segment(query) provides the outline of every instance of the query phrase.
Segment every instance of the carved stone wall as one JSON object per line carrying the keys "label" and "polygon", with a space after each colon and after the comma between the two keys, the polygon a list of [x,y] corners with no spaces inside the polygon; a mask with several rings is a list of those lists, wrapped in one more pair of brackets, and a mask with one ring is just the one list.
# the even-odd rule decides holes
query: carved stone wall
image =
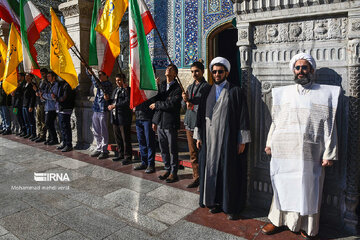
{"label": "carved stone wall", "polygon": [[289,60],[298,52],[306,52],[312,55],[317,62],[316,81],[320,83],[341,86],[343,91],[339,101],[339,107],[337,115],[339,160],[333,167],[326,169],[326,177],[323,195],[321,217],[337,228],[344,228],[353,233],[357,233],[358,217],[356,210],[359,201],[360,159],[360,66],[359,58],[360,47],[360,1],[347,2],[343,1],[333,1],[277,0],[273,1],[263,0],[236,0],[233,5],[237,14],[238,44],[240,50],[243,87],[246,88],[251,122],[252,140],[249,151],[249,172],[248,200],[249,204],[255,207],[269,209],[273,194],[269,171],[269,158],[264,151],[267,135],[271,122],[271,90],[275,87],[293,84],[293,74],[288,67]]}

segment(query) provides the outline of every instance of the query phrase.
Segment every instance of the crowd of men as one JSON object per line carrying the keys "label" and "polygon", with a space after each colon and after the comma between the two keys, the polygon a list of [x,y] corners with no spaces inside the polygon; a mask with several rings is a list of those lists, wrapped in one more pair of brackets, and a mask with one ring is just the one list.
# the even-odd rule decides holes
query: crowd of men
{"label": "crowd of men", "polygon": [[[242,88],[231,83],[228,78],[231,67],[230,61],[222,57],[215,57],[209,66],[214,82],[211,86],[204,78],[204,65],[200,62],[194,62],[191,66],[191,73],[194,81],[184,93],[176,79],[179,70],[172,64],[168,65],[165,72],[166,81],[158,83],[158,94],[135,108],[130,110],[130,90],[124,74],[116,74],[116,88],[114,88],[107,75],[100,70],[98,74],[99,81],[89,74],[92,70],[87,70],[96,91],[93,107],[92,130],[97,148],[89,155],[100,160],[109,158],[108,145],[108,117],[110,116],[118,151],[113,161],[122,161],[123,165],[132,164],[131,125],[134,111],[136,119],[136,131],[140,149],[141,163],[134,166],[134,170],[144,170],[148,175],[155,172],[155,136],[157,133],[164,169],[158,178],[168,183],[179,181],[178,132],[180,128],[180,111],[182,107],[186,111],[184,121],[193,173],[193,181],[186,187],[197,188],[200,193],[199,207],[207,207],[212,214],[225,212],[230,220],[237,220],[246,203],[247,169],[246,146],[251,140],[246,99]],[[318,235],[321,198],[325,174],[324,167],[331,166],[337,157],[337,141],[335,116],[340,90],[338,86],[318,85],[314,81],[316,66],[315,60],[308,54],[301,53],[294,56],[290,63],[290,69],[294,74],[294,85],[286,86],[273,89],[272,122],[266,145],[265,152],[271,156],[270,173],[274,195],[269,215],[270,223],[264,226],[262,230],[264,234],[274,234],[284,226],[308,239]],[[62,143],[56,148],[64,152],[72,150],[72,134],[70,120],[75,101],[75,93],[66,82],[58,80],[55,74],[42,68],[40,83],[36,83],[31,73],[19,73],[19,84],[17,90],[8,96],[0,90],[1,134],[11,134],[10,104],[19,127],[15,134],[33,141],[51,145],[59,144],[55,124],[58,120]]]}

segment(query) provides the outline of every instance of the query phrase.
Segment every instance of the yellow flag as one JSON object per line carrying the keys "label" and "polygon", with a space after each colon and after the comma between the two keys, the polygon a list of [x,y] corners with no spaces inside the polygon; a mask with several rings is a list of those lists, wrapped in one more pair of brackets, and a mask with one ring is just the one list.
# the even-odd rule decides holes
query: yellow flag
{"label": "yellow flag", "polygon": [[51,30],[52,36],[51,34],[50,57],[50,69],[56,73],[60,77],[66,81],[71,87],[73,89],[79,85],[77,74],[71,57],[68,49],[74,45],[74,43],[59,20],[52,8],[50,9],[51,17]]}
{"label": "yellow flag", "polygon": [[7,46],[4,41],[0,38],[0,81],[4,80],[3,79],[5,68],[6,58],[7,50]]}
{"label": "yellow flag", "polygon": [[17,68],[19,64],[23,61],[23,56],[21,38],[19,33],[16,28],[14,24],[11,24],[11,25],[8,42],[8,47],[6,57],[6,63],[4,72],[3,83],[3,88],[6,94],[10,94],[12,92],[17,88],[18,84],[17,77],[18,79],[17,72]]}
{"label": "yellow flag", "polygon": [[128,0],[107,0],[104,7],[104,10],[99,20],[95,30],[104,36],[107,40],[112,53],[115,58],[120,54],[120,52],[119,25],[120,27],[121,20],[128,6]]}

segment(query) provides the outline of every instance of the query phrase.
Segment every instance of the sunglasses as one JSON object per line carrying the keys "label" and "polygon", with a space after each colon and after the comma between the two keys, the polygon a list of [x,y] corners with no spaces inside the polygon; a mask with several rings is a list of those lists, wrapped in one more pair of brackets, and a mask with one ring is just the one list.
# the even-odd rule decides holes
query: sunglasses
{"label": "sunglasses", "polygon": [[303,66],[296,66],[293,68],[299,71],[300,69],[305,70],[309,69],[307,68],[309,67],[305,65]]}
{"label": "sunglasses", "polygon": [[216,75],[215,74],[217,73],[222,74],[226,71],[222,70],[212,70],[212,74]]}

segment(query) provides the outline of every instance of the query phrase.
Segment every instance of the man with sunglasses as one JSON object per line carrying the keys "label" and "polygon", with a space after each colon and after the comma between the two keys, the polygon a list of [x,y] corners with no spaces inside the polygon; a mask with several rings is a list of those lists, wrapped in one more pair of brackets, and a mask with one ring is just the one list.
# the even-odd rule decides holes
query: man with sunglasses
{"label": "man with sunglasses", "polygon": [[217,213],[222,211],[227,214],[229,219],[234,220],[238,218],[240,212],[244,207],[246,199],[246,181],[247,175],[246,160],[244,152],[245,148],[245,144],[251,141],[246,100],[241,88],[232,84],[227,80],[230,70],[230,64],[228,60],[222,57],[217,57],[211,61],[209,68],[211,71],[215,84],[210,88],[206,89],[202,94],[198,111],[196,128],[194,130],[194,139],[197,139],[197,146],[200,150],[199,156],[200,170],[200,206],[209,208],[211,213]]}
{"label": "man with sunglasses", "polygon": [[190,160],[192,165],[193,175],[193,181],[187,185],[187,188],[195,188],[199,186],[199,172],[198,153],[198,149],[196,146],[196,140],[193,139],[193,132],[196,124],[196,120],[197,114],[202,92],[204,91],[204,88],[209,88],[210,86],[206,81],[203,76],[204,72],[204,65],[200,62],[196,61],[191,66],[191,72],[194,82],[190,85],[188,87],[186,92],[182,93],[183,100],[182,102],[182,106],[186,111],[184,121],[188,145],[190,156]]}
{"label": "man with sunglasses", "polygon": [[270,172],[274,195],[268,218],[272,222],[264,226],[262,230],[264,234],[272,234],[278,232],[280,226],[287,226],[291,231],[300,232],[304,238],[309,239],[318,234],[322,192],[325,174],[324,167],[332,166],[337,156],[337,140],[335,116],[341,88],[337,86],[321,85],[314,83],[314,75],[316,68],[316,63],[311,55],[304,53],[299,53],[291,59],[289,66],[295,77],[294,80],[296,84],[272,89],[272,124],[269,131],[265,150],[266,154],[271,155]]}

